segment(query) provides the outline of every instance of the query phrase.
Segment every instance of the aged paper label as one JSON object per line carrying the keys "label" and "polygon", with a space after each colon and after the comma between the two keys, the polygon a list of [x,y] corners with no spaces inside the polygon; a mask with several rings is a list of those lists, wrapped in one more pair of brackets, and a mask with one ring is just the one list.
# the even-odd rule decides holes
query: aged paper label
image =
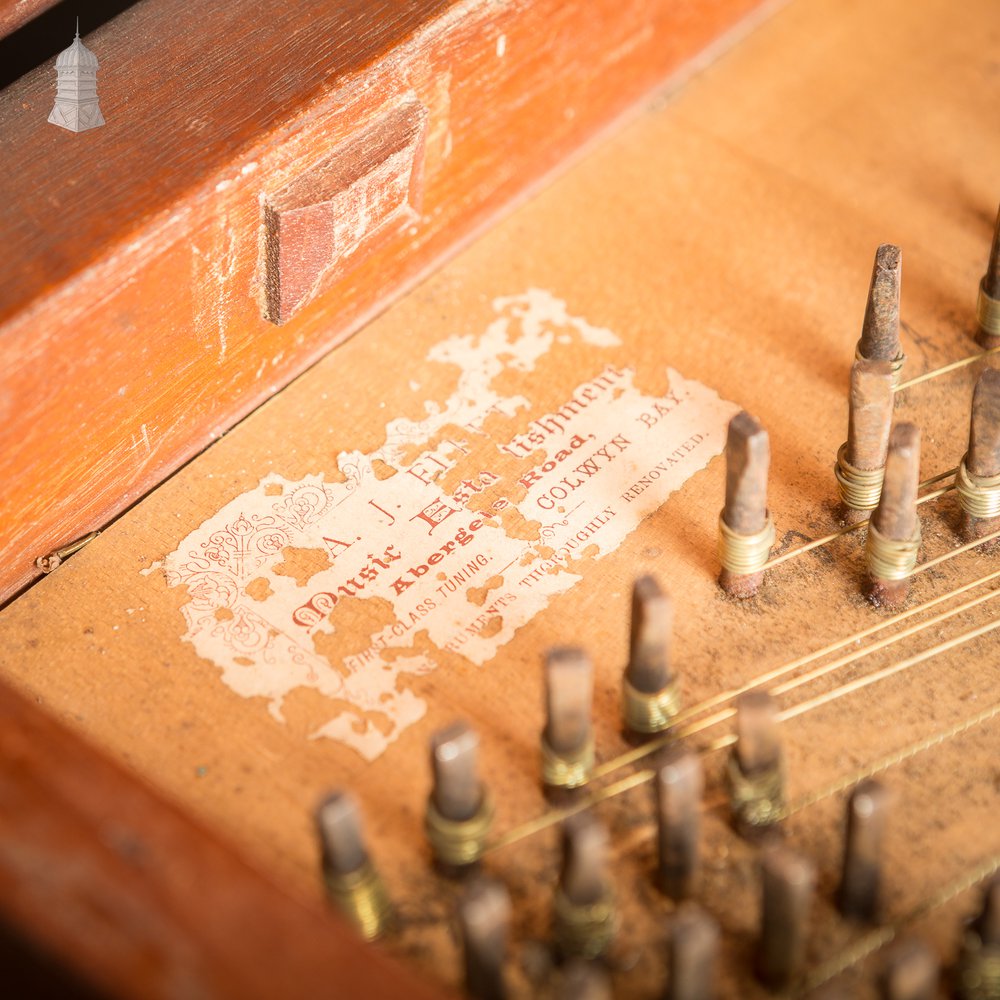
{"label": "aged paper label", "polygon": [[[426,704],[400,677],[435,670],[435,649],[483,665],[556,595],[574,586],[595,560],[616,549],[647,515],[723,449],[728,420],[738,408],[703,385],[668,368],[669,388],[661,398],[644,395],[633,384],[634,371],[607,364],[583,375],[554,412],[537,412],[530,398],[531,373],[540,357],[577,340],[599,349],[618,345],[617,335],[569,314],[566,305],[542,290],[494,301],[497,317],[482,334],[454,336],[433,348],[429,361],[460,366],[459,388],[442,404],[426,403],[426,420],[390,420],[382,447],[370,454],[341,452],[334,468],[291,482],[274,473],[226,506],[185,538],[163,563],[169,585],[187,587],[185,640],[220,669],[223,682],[242,697],[266,696],[276,721],[288,692],[305,685],[331,699],[331,716],[312,736],[340,741],[371,761],[425,712]],[[501,374],[509,387],[513,371],[522,394],[500,393],[495,386]],[[496,424],[518,429],[494,439]],[[323,474],[338,471],[345,481],[328,483]]]}

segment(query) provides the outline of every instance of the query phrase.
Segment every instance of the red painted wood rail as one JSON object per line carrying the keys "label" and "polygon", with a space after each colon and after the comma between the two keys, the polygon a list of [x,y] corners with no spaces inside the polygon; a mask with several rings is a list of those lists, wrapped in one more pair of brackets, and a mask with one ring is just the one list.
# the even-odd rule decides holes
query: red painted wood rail
{"label": "red painted wood rail", "polygon": [[33,579],[36,559],[103,525],[330,349],[628,106],[751,10],[761,0],[363,0],[248,3],[229,0],[144,0],[84,39],[100,60],[98,91],[106,125],[78,135],[45,123],[54,97],[54,67],[45,64],[0,94],[0,220],[0,482],[0,600]]}

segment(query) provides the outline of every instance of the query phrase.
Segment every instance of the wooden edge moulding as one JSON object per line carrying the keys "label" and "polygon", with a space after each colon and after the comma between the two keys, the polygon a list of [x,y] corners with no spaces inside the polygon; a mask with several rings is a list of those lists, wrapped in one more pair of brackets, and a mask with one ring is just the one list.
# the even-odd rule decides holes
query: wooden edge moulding
{"label": "wooden edge moulding", "polygon": [[26,24],[33,18],[39,15],[53,6],[58,0],[0,0],[0,38],[7,36]]}

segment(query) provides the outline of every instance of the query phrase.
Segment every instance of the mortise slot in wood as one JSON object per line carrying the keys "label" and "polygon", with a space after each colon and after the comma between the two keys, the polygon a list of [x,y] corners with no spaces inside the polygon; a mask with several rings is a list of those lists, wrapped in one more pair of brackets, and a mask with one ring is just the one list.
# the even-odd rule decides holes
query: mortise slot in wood
{"label": "mortise slot in wood", "polygon": [[333,279],[361,260],[379,243],[377,236],[398,230],[419,218],[421,196],[423,150],[427,111],[418,101],[410,101],[379,117],[361,133],[337,147],[329,156],[265,199],[263,265],[265,289],[265,318],[276,324],[285,323]]}

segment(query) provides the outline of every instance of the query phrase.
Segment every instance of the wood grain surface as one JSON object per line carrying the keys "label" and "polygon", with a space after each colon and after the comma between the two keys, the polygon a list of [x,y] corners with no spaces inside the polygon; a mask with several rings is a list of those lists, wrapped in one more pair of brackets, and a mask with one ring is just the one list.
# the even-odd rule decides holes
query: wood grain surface
{"label": "wood grain surface", "polygon": [[[145,0],[84,39],[100,60],[98,91],[106,126],[77,135],[45,123],[55,92],[51,61],[0,93],[0,226],[7,262],[0,277],[0,476],[3,480],[0,598],[37,576],[35,559],[101,526],[293,378],[569,155],[600,128],[759,4],[759,0],[656,0],[588,0],[587,4],[548,0],[370,0],[249,3],[226,0]],[[266,306],[275,281],[260,236],[269,200],[308,178],[334,149],[350,155],[369,129],[412,103],[427,121],[420,149],[422,199],[388,229],[365,202],[399,181],[404,163],[352,190],[346,222],[355,239],[319,245],[332,266],[316,268],[309,306],[290,316]]]}
{"label": "wood grain surface", "polygon": [[[439,996],[383,956],[373,953],[359,964],[354,933],[336,913],[297,900],[233,852],[231,847],[153,791],[133,772],[116,764],[5,687],[0,697],[0,751],[5,762],[0,778],[3,819],[0,834],[0,877],[7,916],[34,937],[44,939],[108,997],[277,997],[356,996]],[[42,812],[36,806],[43,797],[49,806]]]}
{"label": "wood grain surface", "polygon": [[[680,373],[761,419],[772,444],[768,502],[781,555],[838,527],[833,460],[846,433],[848,385],[876,245],[889,241],[904,248],[902,336],[908,378],[974,353],[976,289],[988,254],[997,201],[996,66],[1000,16],[991,0],[974,0],[959,25],[946,2],[795,0],[670,101],[662,100],[321,362],[0,614],[4,679],[223,838],[305,901],[321,896],[311,810],[330,787],[352,787],[364,806],[371,852],[400,911],[400,929],[383,945],[424,981],[457,988],[462,966],[451,922],[457,885],[433,873],[423,831],[430,733],[461,716],[481,733],[481,772],[496,801],[496,836],[512,836],[485,857],[485,870],[507,882],[515,905],[509,973],[517,995],[541,995],[559,985],[547,955],[559,841],[554,823],[532,832],[521,825],[549,815],[539,784],[543,653],[555,645],[580,644],[595,660],[594,722],[599,766],[625,751],[619,707],[632,580],[652,572],[675,599],[673,658],[687,705],[739,687],[839,640],[844,664],[805,684],[777,690],[791,805],[784,841],[815,864],[818,880],[805,957],[810,976],[864,938],[865,928],[841,920],[835,908],[846,791],[874,768],[891,792],[884,871],[886,924],[926,940],[946,966],[954,960],[960,919],[976,908],[971,888],[911,919],[938,892],[999,854],[996,759],[1000,698],[995,602],[988,584],[954,593],[1000,568],[995,556],[960,551],[960,516],[953,492],[920,506],[924,560],[953,555],[914,577],[908,609],[939,598],[940,604],[864,640],[851,638],[890,619],[864,601],[861,533],[847,535],[769,570],[756,599],[731,602],[717,588],[716,528],[726,485],[723,459],[713,458],[608,552],[595,543],[571,562],[575,585],[555,594],[482,663],[416,626],[364,667],[373,637],[399,609],[388,598],[324,603],[314,586],[352,536],[326,538],[327,551],[286,546],[266,579],[249,573],[228,604],[190,577],[182,584],[171,554],[224,507],[255,517],[255,490],[280,505],[298,483],[342,489],[360,460],[428,421],[480,371],[469,359],[496,343],[490,386],[520,404],[493,412],[477,437],[457,426],[403,450],[404,461],[371,466],[382,490],[411,480],[416,502],[425,476],[448,492],[492,469],[499,477],[485,494],[526,512],[499,511],[504,532],[524,544],[524,562],[462,587],[469,604],[516,597],[506,610],[487,612],[482,632],[497,634],[543,581],[561,576],[543,532],[572,511],[540,506],[526,473],[556,459],[552,446],[502,450],[603,372],[631,370],[638,390],[665,408]],[[732,833],[725,800],[723,742],[733,725],[729,718],[684,741],[705,754],[704,867],[698,899],[722,926],[721,997],[767,997],[750,973],[759,908],[758,849]],[[611,963],[617,996],[656,995],[666,976],[664,929],[675,908],[656,888],[652,785],[641,780],[596,808],[611,832],[621,927]],[[277,702],[251,683],[267,672],[248,646],[245,673],[189,638],[196,606],[226,640],[273,591],[286,586],[302,600],[307,652],[345,683],[409,659],[422,667],[399,673],[386,703],[423,707],[395,730],[390,708],[357,709],[318,688],[295,657],[277,657],[268,676],[302,677]],[[970,405],[981,362],[901,391],[894,415],[922,429],[921,479],[953,468],[967,447]],[[589,340],[555,310],[533,333],[516,318],[531,288],[596,329]],[[616,519],[632,517],[645,469],[669,458],[635,448],[634,486],[601,494]],[[883,952],[877,949],[836,980],[849,996],[870,1000]],[[355,716],[343,739],[317,735],[337,711]],[[389,737],[369,760],[348,743],[364,732]],[[606,435],[640,435],[643,419],[609,424]],[[552,340],[529,364],[520,354],[537,334]],[[636,771],[622,764],[595,782],[599,789]],[[407,542],[399,567],[430,564]],[[457,463],[437,480],[428,469],[445,453]],[[417,520],[435,546],[452,534]]]}
{"label": "wood grain surface", "polygon": [[0,38],[13,32],[39,14],[55,5],[59,0],[3,0],[0,4]]}

